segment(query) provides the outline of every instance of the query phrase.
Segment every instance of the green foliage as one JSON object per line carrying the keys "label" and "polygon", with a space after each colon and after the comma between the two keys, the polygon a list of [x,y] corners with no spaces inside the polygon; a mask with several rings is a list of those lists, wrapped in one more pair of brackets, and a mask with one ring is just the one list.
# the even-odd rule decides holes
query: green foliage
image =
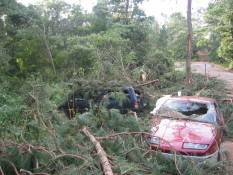
{"label": "green foliage", "polygon": [[23,97],[21,96],[16,92],[9,91],[9,90],[7,87],[1,86],[0,91],[0,115],[1,113],[0,120],[0,126],[1,130],[6,129],[10,124],[17,125],[21,123],[22,119],[22,112],[25,107],[23,104]]}
{"label": "green foliage", "polygon": [[107,3],[108,2],[102,1],[104,2],[99,1],[95,7],[93,9],[94,14],[92,26],[92,30],[97,33],[102,31],[106,31],[112,24],[111,14],[108,8]]}
{"label": "green foliage", "polygon": [[220,104],[220,108],[223,115],[224,115],[225,123],[226,121],[227,130],[228,134],[227,132],[227,136],[231,137],[231,136],[233,133],[233,119],[232,121],[233,113],[233,105],[231,104]]}
{"label": "green foliage", "polygon": [[[154,31],[154,26],[158,27],[154,19],[150,17],[146,17],[143,11],[139,9],[139,4],[143,2],[142,0],[128,1],[121,2],[115,1],[99,1],[93,9],[93,14],[85,14],[80,6],[71,6],[59,0],[57,1],[49,1],[42,4],[44,5],[25,7],[16,3],[11,7],[7,7],[4,13],[6,16],[6,21],[5,26],[2,26],[8,37],[1,35],[5,39],[0,42],[0,46],[11,51],[9,55],[10,61],[5,61],[8,65],[2,67],[2,71],[24,78],[32,74],[39,74],[52,80],[55,78],[66,80],[76,76],[81,77],[89,76],[99,79],[120,79],[118,72],[124,72],[125,78],[127,74],[131,76],[132,69],[143,66],[148,59],[151,64],[151,55],[160,52],[161,58],[166,62],[170,61],[166,53],[166,31],[164,27],[160,33]],[[57,75],[53,75],[52,65],[52,61],[54,62]],[[157,68],[158,75],[165,74]],[[155,64],[161,60],[156,59]],[[164,42],[164,47],[159,45]],[[165,71],[170,71],[170,67]],[[154,40],[150,38],[159,38]],[[160,47],[154,47],[155,45]]]}
{"label": "green foliage", "polygon": [[149,75],[153,77],[154,77],[154,79],[161,77],[163,74],[165,77],[165,74],[171,72],[171,70],[173,67],[173,60],[169,58],[165,55],[164,54],[161,50],[156,50],[158,51],[153,51],[149,53],[148,52],[147,58],[148,56],[148,60],[145,61],[145,66],[150,70]]}
{"label": "green foliage", "polygon": [[225,98],[226,94],[225,83],[220,80],[213,78],[207,81],[206,80],[204,76],[199,74],[193,74],[193,83],[191,88],[188,88],[185,84],[180,82],[185,82],[185,73],[181,71],[175,71],[169,75],[164,79],[163,80],[163,87],[161,90],[163,94],[174,94],[176,95],[178,91],[182,91],[183,96],[184,95],[196,95],[205,96],[216,99],[221,99]]}
{"label": "green foliage", "polygon": [[216,52],[219,58],[220,59],[216,61],[222,62],[226,62],[231,69],[233,65],[233,57],[232,53],[233,49],[232,33],[233,23],[233,16],[232,12],[233,2],[232,0],[224,0],[220,1],[216,1],[210,4],[208,8],[207,12],[205,16],[206,21],[208,24],[208,28],[211,33],[210,43],[213,45],[211,52],[212,55],[216,55]]}
{"label": "green foliage", "polygon": [[171,57],[176,60],[181,59],[186,59],[187,55],[186,47],[187,43],[187,35],[188,37],[187,30],[187,25],[186,18],[180,13],[175,13],[171,15],[169,20],[168,21],[167,25],[168,37],[168,47],[170,54]]}
{"label": "green foliage", "polygon": [[125,0],[120,1],[118,0],[111,0],[108,2],[111,12],[112,10],[113,15],[113,19],[116,23],[117,22],[124,24],[128,24],[134,21],[144,20],[144,18],[146,18],[144,11],[142,11],[139,7],[139,5],[145,0],[131,0],[133,1]]}

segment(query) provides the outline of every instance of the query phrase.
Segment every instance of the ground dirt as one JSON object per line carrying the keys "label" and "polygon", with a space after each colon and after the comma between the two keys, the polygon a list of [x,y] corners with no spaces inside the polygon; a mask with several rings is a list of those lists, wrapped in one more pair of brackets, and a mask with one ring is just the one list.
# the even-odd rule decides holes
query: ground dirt
{"label": "ground dirt", "polygon": [[193,72],[202,74],[207,76],[208,77],[214,77],[218,79],[223,80],[226,84],[226,89],[229,97],[233,99],[233,72],[229,71],[226,69],[218,65],[212,63],[206,62],[193,62],[192,65],[192,70]]}

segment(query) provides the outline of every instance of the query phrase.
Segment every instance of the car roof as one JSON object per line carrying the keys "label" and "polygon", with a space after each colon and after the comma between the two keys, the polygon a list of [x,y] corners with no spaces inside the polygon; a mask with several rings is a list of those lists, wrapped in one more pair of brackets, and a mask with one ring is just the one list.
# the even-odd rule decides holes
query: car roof
{"label": "car roof", "polygon": [[217,100],[207,97],[193,96],[171,96],[170,99],[185,100],[190,100],[203,102],[208,103],[215,103],[216,101]]}

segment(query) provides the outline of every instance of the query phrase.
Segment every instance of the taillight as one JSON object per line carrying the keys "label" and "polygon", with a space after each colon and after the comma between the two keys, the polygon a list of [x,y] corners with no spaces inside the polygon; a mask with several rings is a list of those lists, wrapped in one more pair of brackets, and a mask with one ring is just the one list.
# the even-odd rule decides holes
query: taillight
{"label": "taillight", "polygon": [[137,109],[139,109],[139,103],[137,102],[134,103],[134,108]]}

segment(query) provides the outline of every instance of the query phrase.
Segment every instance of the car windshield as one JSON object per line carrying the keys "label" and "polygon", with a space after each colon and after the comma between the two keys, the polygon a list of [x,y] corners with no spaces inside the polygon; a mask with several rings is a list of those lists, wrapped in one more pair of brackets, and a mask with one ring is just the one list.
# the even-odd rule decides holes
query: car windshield
{"label": "car windshield", "polygon": [[185,100],[169,99],[164,102],[162,106],[158,109],[157,114],[161,116],[164,116],[178,118],[183,118],[201,121],[204,122],[216,123],[216,112],[213,104],[209,103],[196,102],[196,101],[189,100]]}

